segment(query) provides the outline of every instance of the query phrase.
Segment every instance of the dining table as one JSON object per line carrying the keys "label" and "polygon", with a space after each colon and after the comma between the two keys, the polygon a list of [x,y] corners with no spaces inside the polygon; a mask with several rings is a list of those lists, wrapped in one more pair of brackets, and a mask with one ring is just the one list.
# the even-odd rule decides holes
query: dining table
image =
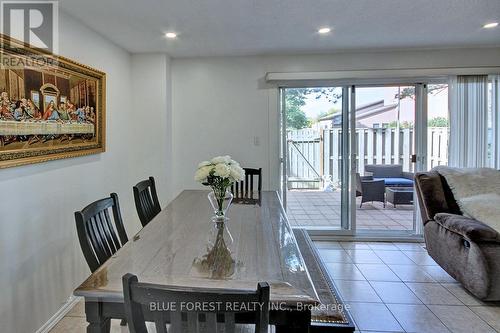
{"label": "dining table", "polygon": [[[149,223],[74,290],[74,295],[84,297],[86,318],[88,323],[87,332],[110,332],[110,319],[125,319],[122,278],[127,273],[135,274],[141,282],[188,288],[218,288],[226,290],[256,290],[258,282],[267,282],[270,286],[270,324],[276,326],[276,332],[308,332],[310,323],[312,306],[319,304],[319,299],[277,191],[260,191],[251,198],[236,198],[227,211],[222,234],[228,254],[222,266],[215,267],[208,259],[215,245],[219,229],[212,218],[214,212],[207,198],[208,191],[198,190],[184,190],[173,200]],[[250,323],[248,315],[236,316],[236,322]]]}

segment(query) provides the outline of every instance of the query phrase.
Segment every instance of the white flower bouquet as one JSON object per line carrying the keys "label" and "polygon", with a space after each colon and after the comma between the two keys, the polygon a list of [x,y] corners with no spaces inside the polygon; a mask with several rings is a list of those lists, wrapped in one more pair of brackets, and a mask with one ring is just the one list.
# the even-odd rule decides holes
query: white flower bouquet
{"label": "white flower bouquet", "polygon": [[245,173],[243,169],[238,162],[232,160],[230,156],[217,156],[208,161],[204,161],[199,164],[195,176],[195,180],[203,184],[203,185],[211,187],[212,191],[209,195],[209,199],[215,211],[216,217],[224,217],[226,211],[232,200],[232,194],[226,190],[233,184],[233,183],[244,179]]}

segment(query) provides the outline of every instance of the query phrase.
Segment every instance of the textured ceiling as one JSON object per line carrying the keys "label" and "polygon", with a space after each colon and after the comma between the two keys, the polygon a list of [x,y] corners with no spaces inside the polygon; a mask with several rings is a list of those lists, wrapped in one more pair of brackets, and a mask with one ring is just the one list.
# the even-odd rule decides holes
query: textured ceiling
{"label": "textured ceiling", "polygon": [[[481,27],[484,23],[500,20],[500,0],[177,0],[61,0],[60,7],[130,52],[165,52],[175,57],[301,53],[315,53],[361,49],[460,47],[500,45],[500,27],[488,30]],[[323,26],[330,26],[333,30],[329,35],[317,35],[316,30]],[[175,40],[168,40],[162,35],[167,31],[176,31],[180,36]]]}

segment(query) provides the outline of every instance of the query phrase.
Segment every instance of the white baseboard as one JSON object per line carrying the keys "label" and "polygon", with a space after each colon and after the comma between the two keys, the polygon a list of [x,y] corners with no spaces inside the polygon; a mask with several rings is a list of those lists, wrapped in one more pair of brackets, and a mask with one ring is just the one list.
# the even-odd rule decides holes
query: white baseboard
{"label": "white baseboard", "polygon": [[38,329],[35,333],[47,333],[66,315],[81,299],[81,297],[77,297],[73,295],[71,295],[68,299],[62,306],[44,325]]}

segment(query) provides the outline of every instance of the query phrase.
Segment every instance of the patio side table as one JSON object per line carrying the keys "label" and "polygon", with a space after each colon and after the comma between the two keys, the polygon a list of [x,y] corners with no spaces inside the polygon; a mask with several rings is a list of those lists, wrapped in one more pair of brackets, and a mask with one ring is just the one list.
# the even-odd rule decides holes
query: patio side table
{"label": "patio side table", "polygon": [[413,204],[414,196],[414,192],[413,187],[387,187],[386,190],[386,201],[392,203],[395,208],[397,204]]}

